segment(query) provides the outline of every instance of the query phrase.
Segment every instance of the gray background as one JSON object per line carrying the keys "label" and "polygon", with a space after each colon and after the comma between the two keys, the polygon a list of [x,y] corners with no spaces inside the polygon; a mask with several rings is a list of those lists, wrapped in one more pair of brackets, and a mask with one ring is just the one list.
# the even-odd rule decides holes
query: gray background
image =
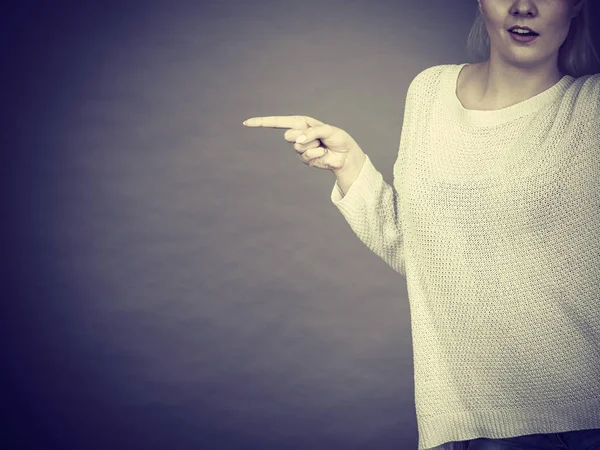
{"label": "gray background", "polygon": [[406,91],[413,76],[430,65],[468,62],[463,46],[476,12],[476,1],[311,0],[300,2],[226,0],[219,3],[133,2],[23,3],[3,13],[4,93],[3,97],[4,149],[3,179],[5,261],[2,327],[5,448],[109,449],[416,449],[417,435],[414,402],[410,319],[405,280],[359,242],[330,199],[334,175],[302,164],[280,130],[244,128],[241,121],[253,116],[302,114],[341,127],[351,134],[390,183],[400,137]]}

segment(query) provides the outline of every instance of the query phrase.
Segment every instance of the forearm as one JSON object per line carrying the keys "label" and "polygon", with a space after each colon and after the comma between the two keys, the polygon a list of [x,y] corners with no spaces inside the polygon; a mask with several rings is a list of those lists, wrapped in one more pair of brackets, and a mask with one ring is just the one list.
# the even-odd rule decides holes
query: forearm
{"label": "forearm", "polygon": [[[333,202],[343,215],[354,232],[364,244],[400,274],[405,274],[403,240],[402,229],[400,221],[400,203],[395,187],[386,183],[381,174],[374,167],[365,153],[359,153],[345,168],[346,170],[337,173],[339,187],[332,189],[331,198]],[[396,172],[395,176],[402,176]]]}

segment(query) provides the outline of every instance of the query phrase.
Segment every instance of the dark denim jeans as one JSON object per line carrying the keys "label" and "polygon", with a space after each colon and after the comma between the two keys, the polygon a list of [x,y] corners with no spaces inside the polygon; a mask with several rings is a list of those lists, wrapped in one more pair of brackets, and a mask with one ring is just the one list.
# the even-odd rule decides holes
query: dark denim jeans
{"label": "dark denim jeans", "polygon": [[464,441],[450,442],[434,448],[436,450],[600,450],[600,429],[590,429],[588,430],[580,430],[557,433],[539,434],[526,435],[508,438],[493,439],[491,438],[480,438]]}

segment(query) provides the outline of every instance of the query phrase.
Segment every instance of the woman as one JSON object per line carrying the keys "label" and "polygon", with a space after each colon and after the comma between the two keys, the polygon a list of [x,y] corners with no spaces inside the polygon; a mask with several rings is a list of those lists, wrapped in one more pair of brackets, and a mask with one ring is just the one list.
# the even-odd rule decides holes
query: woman
{"label": "woman", "polygon": [[588,31],[589,11],[585,0],[479,0],[479,15],[469,37],[471,50],[479,44],[486,50],[484,63],[433,66],[418,74],[409,86],[393,186],[388,185],[353,138],[345,131],[312,118],[295,116],[249,118],[244,125],[286,128],[285,137],[307,165],[331,170],[337,178],[330,198],[362,242],[407,279],[411,315],[415,370],[415,393],[420,449],[600,449],[600,120],[600,74],[588,73],[594,53]]}

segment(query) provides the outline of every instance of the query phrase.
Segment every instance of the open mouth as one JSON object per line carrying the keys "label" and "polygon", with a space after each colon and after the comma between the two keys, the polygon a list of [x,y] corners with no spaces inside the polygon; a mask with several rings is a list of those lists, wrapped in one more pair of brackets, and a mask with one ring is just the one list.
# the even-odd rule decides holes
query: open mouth
{"label": "open mouth", "polygon": [[525,43],[530,42],[536,39],[539,35],[538,33],[531,30],[526,30],[518,28],[510,29],[508,31],[511,36],[516,42]]}
{"label": "open mouth", "polygon": [[508,28],[508,32],[521,36],[536,36],[540,34],[536,32],[536,31],[527,26],[523,25],[519,25],[517,24]]}
{"label": "open mouth", "polygon": [[539,34],[535,32],[527,30],[525,31],[521,31],[518,29],[512,29],[514,30],[509,30],[510,33],[521,36],[539,36]]}

